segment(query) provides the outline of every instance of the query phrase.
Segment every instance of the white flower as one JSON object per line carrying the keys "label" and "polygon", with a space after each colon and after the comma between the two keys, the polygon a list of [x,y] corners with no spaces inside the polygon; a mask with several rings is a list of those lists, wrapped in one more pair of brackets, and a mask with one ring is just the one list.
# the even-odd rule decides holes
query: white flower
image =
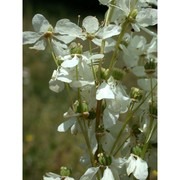
{"label": "white flower", "polygon": [[133,154],[131,154],[126,163],[127,167],[126,172],[127,170],[128,177],[132,172],[135,177],[136,178],[140,180],[146,180],[146,179],[148,175],[148,166],[146,162],[146,161],[143,160],[139,157]]}
{"label": "white flower", "polygon": [[[105,169],[102,177],[101,180],[119,180],[119,176],[118,169],[123,167],[122,166],[124,165],[125,161],[125,159],[119,158],[116,159],[112,158],[112,162],[111,165],[107,166],[105,166]],[[84,176],[81,176],[80,180],[94,180],[94,178],[97,173],[100,169],[100,165],[99,167],[92,167],[88,168],[88,170],[82,175]]]}
{"label": "white flower", "polygon": [[127,112],[128,108],[129,105],[131,101],[127,94],[126,93],[124,87],[118,82],[113,79],[113,77],[111,77],[108,79],[108,83],[107,83],[104,81],[98,88],[96,94],[96,99],[98,100],[105,99],[106,101],[106,107],[103,113],[103,117],[104,127],[107,128],[108,128],[114,125],[117,121],[119,117],[119,114]]}
{"label": "white flower", "polygon": [[48,37],[51,41],[52,46],[57,54],[57,55],[61,54],[62,55],[66,53],[64,52],[67,47],[66,44],[72,42],[75,38],[80,36],[81,34],[82,36],[82,29],[75,24],[70,21],[71,20],[66,19],[62,19],[57,22],[55,27],[53,28],[52,26],[44,16],[40,14],[36,14],[33,18],[32,20],[32,24],[35,31],[36,32],[28,31],[23,32],[23,44],[34,44],[34,46],[29,48],[39,50],[44,50],[47,44],[47,39]]}
{"label": "white flower", "polygon": [[[84,40],[89,39],[87,40],[92,40],[92,42],[99,46],[101,46],[101,42],[106,39],[107,40],[112,37],[116,35],[120,34],[121,27],[117,25],[113,24],[109,24],[108,26],[101,27],[97,18],[92,16],[87,16],[87,17],[83,19],[82,25],[84,29],[84,31],[81,36],[79,36],[80,38]],[[109,45],[110,42],[105,44],[106,46]],[[111,41],[112,43],[112,40]]]}
{"label": "white flower", "polygon": [[135,0],[118,0],[115,6],[111,21],[117,21],[118,23],[122,23],[128,18],[134,30],[138,32],[140,31],[140,28],[145,31],[153,35],[156,35],[145,27],[156,25],[157,23],[157,9],[149,8],[142,8],[142,5],[144,5],[144,3],[136,3]]}
{"label": "white flower", "polygon": [[45,176],[43,176],[43,180],[74,180],[74,178],[66,176],[65,178],[63,175],[63,177],[57,174],[50,172],[45,174],[47,175]]}
{"label": "white flower", "polygon": [[[123,59],[125,63],[128,67],[133,67],[138,65],[138,62],[142,59],[140,58],[145,56],[147,59],[152,57],[154,58],[153,52],[154,53],[158,52],[157,51],[157,38],[153,37],[150,43],[147,43],[147,41],[145,37],[144,36],[140,36],[136,35],[130,39],[127,47],[124,45],[123,44],[119,46],[122,48],[123,52]],[[137,73],[137,75],[142,75],[144,74],[139,74],[139,68],[136,72],[134,69],[134,73]],[[142,68],[144,67],[139,67]]]}
{"label": "white flower", "polygon": [[49,86],[50,90],[51,90],[57,93],[63,90],[64,88],[64,83],[58,80],[57,77],[57,73],[58,75],[57,70],[54,70],[53,73],[52,77],[49,82]]}

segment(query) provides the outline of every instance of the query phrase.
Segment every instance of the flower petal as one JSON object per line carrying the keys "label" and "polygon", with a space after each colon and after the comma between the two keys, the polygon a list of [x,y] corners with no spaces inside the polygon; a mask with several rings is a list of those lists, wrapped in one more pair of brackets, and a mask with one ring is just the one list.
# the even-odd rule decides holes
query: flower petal
{"label": "flower petal", "polygon": [[68,120],[64,122],[59,125],[57,130],[60,132],[65,132],[75,123],[76,119],[77,118],[73,117]]}
{"label": "flower petal", "polygon": [[137,21],[141,26],[145,27],[152,26],[157,24],[157,9],[149,8],[144,8],[146,9],[142,9],[138,14],[136,18]]}
{"label": "flower petal", "polygon": [[138,179],[142,180],[146,180],[146,179],[148,175],[148,166],[146,162],[147,161],[145,161],[138,157],[136,161],[136,168],[133,174],[134,174],[134,176]]}
{"label": "flower petal", "polygon": [[33,17],[32,22],[33,26],[35,31],[38,32],[44,32],[48,31],[49,27],[51,27],[51,26],[47,20],[44,16],[40,14],[37,14]]}
{"label": "flower petal", "polygon": [[23,31],[23,42],[24,46],[26,44],[32,44],[36,42],[41,36],[39,33],[29,31],[25,31],[24,33]]}
{"label": "flower petal", "polygon": [[115,96],[111,89],[109,85],[104,81],[98,88],[96,94],[96,98],[97,100],[108,99],[114,99],[115,97]]}
{"label": "flower petal", "polygon": [[46,45],[46,41],[43,39],[38,41],[37,41],[35,45],[32,47],[30,47],[30,49],[43,50],[45,50]]}
{"label": "flower petal", "polygon": [[115,180],[111,170],[110,168],[106,167],[105,171],[104,172],[103,176],[101,180]]}
{"label": "flower petal", "polygon": [[99,23],[97,18],[92,16],[86,16],[88,17],[84,18],[82,24],[85,29],[88,33],[95,33],[99,28]]}
{"label": "flower petal", "polygon": [[79,180],[91,180],[98,171],[99,169],[99,167],[92,167],[90,168],[89,168]]}

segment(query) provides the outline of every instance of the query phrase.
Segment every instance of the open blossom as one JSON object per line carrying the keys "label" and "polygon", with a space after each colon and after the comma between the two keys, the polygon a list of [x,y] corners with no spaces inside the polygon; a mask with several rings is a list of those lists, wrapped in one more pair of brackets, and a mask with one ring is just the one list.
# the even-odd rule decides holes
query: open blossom
{"label": "open blossom", "polygon": [[[71,42],[72,41],[80,34],[82,30],[75,24],[71,22],[67,19],[62,19],[57,22],[55,27],[53,28],[52,26],[44,16],[40,14],[36,14],[33,18],[32,20],[32,24],[35,31],[36,32],[28,31],[23,32],[23,44],[34,44],[34,46],[29,48],[39,50],[44,50],[47,44],[47,40],[48,38],[51,40],[52,46],[56,48],[58,45],[59,52],[60,50],[65,51],[63,50],[67,48],[66,44]],[[66,31],[69,29],[71,29],[71,31]]]}
{"label": "open blossom", "polygon": [[66,176],[61,176],[57,174],[49,172],[49,173],[46,174],[46,176],[43,176],[43,180],[74,180],[74,178]]}
{"label": "open blossom", "polygon": [[129,105],[131,101],[126,92],[124,88],[121,84],[121,83],[113,79],[113,77],[109,77],[107,84],[105,81],[98,87],[96,94],[96,99],[99,100],[105,99],[106,103],[106,107],[103,113],[103,117],[104,127],[107,128],[108,128],[114,125],[117,121],[119,117],[119,114],[127,112],[128,108]]}
{"label": "open blossom", "polygon": [[137,179],[142,180],[146,180],[146,179],[148,175],[148,166],[146,162],[146,161],[143,160],[139,157],[137,155],[131,154],[126,163],[127,167],[126,171],[127,170],[128,177],[132,172],[133,174]]}

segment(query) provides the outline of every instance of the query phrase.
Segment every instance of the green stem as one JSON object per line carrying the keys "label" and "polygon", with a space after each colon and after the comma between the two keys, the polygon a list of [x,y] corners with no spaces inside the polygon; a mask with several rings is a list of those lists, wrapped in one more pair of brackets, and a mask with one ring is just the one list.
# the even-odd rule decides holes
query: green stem
{"label": "green stem", "polygon": [[119,151],[126,141],[130,138],[131,134],[130,134],[124,139],[123,143],[118,147],[120,148],[117,148],[117,149],[114,153],[113,155],[116,156],[116,155]]}
{"label": "green stem", "polygon": [[109,67],[109,71],[111,72],[113,71],[111,71],[114,65],[115,61],[117,57],[117,55],[119,51],[119,45],[121,42],[126,31],[129,24],[129,21],[127,20],[123,23],[121,33],[119,35],[116,43],[115,50],[113,53],[110,63]]}
{"label": "green stem", "polygon": [[51,39],[49,37],[48,39],[48,43],[50,47],[52,56],[55,63],[57,67],[59,67],[58,60],[56,58],[53,48],[51,43]]}
{"label": "green stem", "polygon": [[[142,101],[132,112],[131,109],[133,108],[129,108],[129,110],[124,123],[123,126],[120,131],[117,137],[115,142],[114,143],[110,152],[111,155],[113,151],[116,146],[117,142],[118,142],[120,137],[121,137],[121,135],[127,124],[131,118],[134,114],[146,100],[151,94],[151,91],[152,91],[156,88],[157,84],[153,87],[153,88],[149,93]],[[131,107],[131,104],[130,105]]]}

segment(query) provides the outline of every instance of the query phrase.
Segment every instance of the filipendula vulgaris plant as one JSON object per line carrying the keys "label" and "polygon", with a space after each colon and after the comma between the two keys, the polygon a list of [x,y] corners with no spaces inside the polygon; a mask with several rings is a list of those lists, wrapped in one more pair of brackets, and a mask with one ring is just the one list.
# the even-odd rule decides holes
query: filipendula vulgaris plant
{"label": "filipendula vulgaris plant", "polygon": [[[64,120],[58,127],[58,132],[65,132],[70,130],[73,135],[82,134],[86,143],[84,159],[81,156],[81,161],[86,161],[87,166],[84,173],[78,180],[116,180],[137,179],[142,180],[149,179],[151,175],[157,176],[156,156],[157,136],[157,75],[156,71],[157,67],[157,34],[148,28],[157,24],[157,0],[99,0],[100,4],[109,7],[105,15],[104,20],[101,24],[96,17],[90,16],[85,17],[82,21],[82,25],[76,24],[67,19],[60,19],[53,28],[48,20],[42,14],[37,14],[33,17],[32,22],[35,32],[27,31],[23,32],[23,44],[34,44],[30,49],[41,50],[45,50],[46,46],[50,46],[52,53],[52,57],[56,65],[49,82],[49,89],[58,93],[65,90],[77,92],[77,99],[73,101],[68,110],[64,114]],[[74,180],[71,176],[71,170],[67,167],[61,167],[59,175],[51,172],[43,176],[43,180]],[[137,78],[136,86],[130,87],[126,86],[130,72]],[[89,48],[85,50],[81,44],[76,42],[86,41],[89,45]],[[146,39],[146,33],[150,37],[150,41]],[[122,63],[124,63],[125,67],[120,67]]]}

